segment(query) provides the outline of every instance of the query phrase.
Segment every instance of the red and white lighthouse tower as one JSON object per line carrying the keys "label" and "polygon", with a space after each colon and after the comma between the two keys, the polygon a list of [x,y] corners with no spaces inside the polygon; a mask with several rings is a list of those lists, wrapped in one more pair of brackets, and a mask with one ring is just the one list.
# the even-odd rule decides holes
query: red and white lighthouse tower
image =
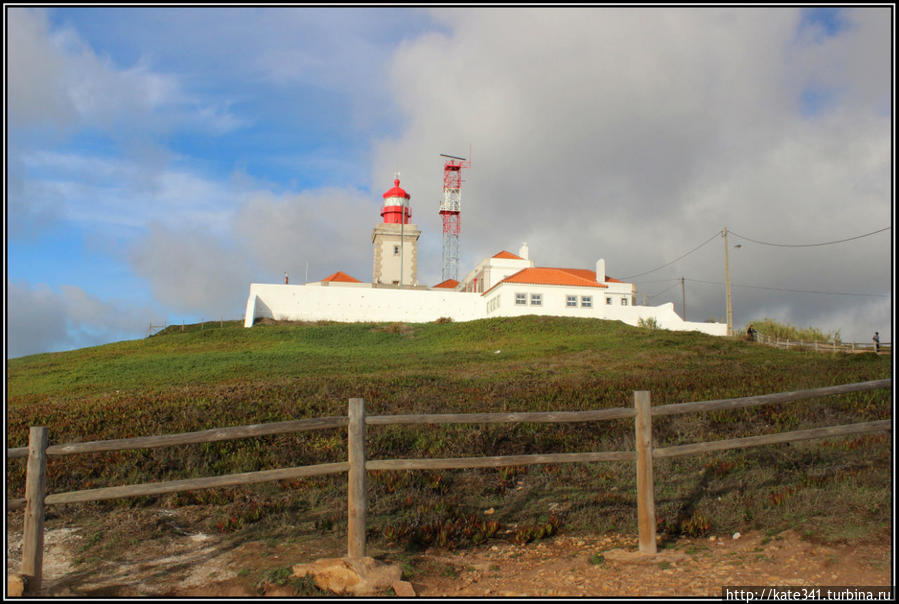
{"label": "red and white lighthouse tower", "polygon": [[443,222],[442,280],[454,279],[458,281],[458,271],[460,259],[461,209],[461,171],[463,167],[469,168],[472,162],[463,158],[442,154],[446,159],[444,167],[443,197],[441,201],[439,213]]}
{"label": "red and white lighthouse tower", "polygon": [[417,241],[420,236],[420,231],[417,226],[411,223],[410,194],[400,187],[400,181],[398,177],[394,181],[394,186],[383,194],[383,205],[380,211],[382,222],[375,227],[372,234],[373,254],[373,263],[372,284],[396,285],[402,287],[417,286]]}
{"label": "red and white lighthouse tower", "polygon": [[400,182],[399,178],[395,178],[393,187],[383,194],[384,203],[380,213],[385,224],[409,224],[411,217],[411,209],[409,206],[410,194],[399,186]]}

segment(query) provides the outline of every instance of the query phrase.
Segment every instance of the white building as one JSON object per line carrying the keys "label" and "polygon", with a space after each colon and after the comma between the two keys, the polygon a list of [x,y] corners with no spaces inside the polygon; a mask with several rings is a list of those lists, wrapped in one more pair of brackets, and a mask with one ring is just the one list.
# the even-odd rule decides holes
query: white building
{"label": "white building", "polygon": [[372,231],[373,267],[372,282],[364,283],[339,271],[321,281],[302,285],[251,283],[245,318],[245,327],[250,327],[260,318],[301,321],[384,322],[429,322],[442,318],[463,321],[502,316],[539,315],[564,316],[617,320],[632,325],[651,319],[664,330],[697,331],[713,335],[726,335],[726,323],[685,322],[675,311],[672,303],[655,306],[637,306],[635,285],[608,276],[603,258],[597,261],[594,269],[537,267],[525,243],[516,255],[505,250],[483,260],[460,282],[449,280],[431,287],[419,286],[417,279],[417,246],[420,230],[411,222],[410,196],[400,188],[398,178],[394,187],[384,194],[383,221]]}

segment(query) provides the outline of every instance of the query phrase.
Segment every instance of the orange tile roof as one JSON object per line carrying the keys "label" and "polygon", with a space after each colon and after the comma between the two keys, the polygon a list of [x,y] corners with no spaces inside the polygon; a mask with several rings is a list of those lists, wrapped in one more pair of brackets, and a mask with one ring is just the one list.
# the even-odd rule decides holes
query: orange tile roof
{"label": "orange tile roof", "polygon": [[338,271],[333,274],[323,279],[322,282],[339,282],[362,283],[359,280],[341,271]]}
{"label": "orange tile roof", "polygon": [[521,257],[504,250],[493,256],[493,258],[524,260]]}
{"label": "orange tile roof", "polygon": [[534,267],[524,269],[504,279],[499,283],[516,283],[546,285],[559,285],[606,288],[606,284],[595,282],[595,272],[584,269],[574,269]]}
{"label": "orange tile roof", "polygon": [[456,280],[452,279],[448,279],[434,286],[434,288],[440,288],[455,289],[460,283]]}

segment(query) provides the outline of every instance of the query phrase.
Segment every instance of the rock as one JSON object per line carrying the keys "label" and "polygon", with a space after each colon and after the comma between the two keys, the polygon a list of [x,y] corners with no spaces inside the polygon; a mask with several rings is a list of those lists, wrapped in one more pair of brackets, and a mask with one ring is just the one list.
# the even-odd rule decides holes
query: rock
{"label": "rock", "polygon": [[410,582],[404,581],[396,581],[392,586],[396,596],[401,597],[415,597],[416,595],[413,587]]}
{"label": "rock", "polygon": [[486,515],[491,515],[495,513],[495,509],[492,507],[483,512],[485,516]]}
{"label": "rock", "polygon": [[401,581],[402,572],[399,566],[380,563],[369,556],[358,559],[338,558],[322,559],[306,564],[298,564],[293,567],[293,576],[301,578],[310,574],[318,587],[336,594],[360,596],[381,594],[396,583]]}
{"label": "rock", "polygon": [[735,532],[732,537],[733,540],[736,540],[740,538],[741,537],[741,533],[739,532]]}
{"label": "rock", "polygon": [[7,597],[19,597],[23,596],[25,588],[25,583],[24,579],[21,575],[12,574],[8,575]]}

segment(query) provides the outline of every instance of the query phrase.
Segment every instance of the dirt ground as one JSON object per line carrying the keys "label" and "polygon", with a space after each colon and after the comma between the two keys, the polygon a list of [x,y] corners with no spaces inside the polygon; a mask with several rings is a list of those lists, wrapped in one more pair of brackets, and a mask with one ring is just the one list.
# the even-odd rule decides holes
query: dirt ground
{"label": "dirt ground", "polygon": [[[399,564],[419,597],[683,596],[720,596],[724,585],[845,586],[885,586],[894,584],[891,537],[888,531],[853,544],[814,544],[791,530],[776,534],[755,533],[679,540],[675,543],[664,543],[656,557],[638,556],[635,536],[609,535],[592,537],[561,535],[524,545],[494,540],[480,547],[451,551],[432,549],[422,552],[370,551],[376,558]],[[294,596],[297,592],[289,583],[278,585],[271,571],[320,558],[338,556],[345,545],[338,536],[302,539],[286,544],[257,541],[234,546],[221,536],[185,533],[175,538],[138,544],[113,560],[83,558],[85,535],[77,528],[48,528],[45,539],[43,595],[63,597],[197,597]],[[21,533],[7,532],[7,572],[18,572],[21,559]]]}

